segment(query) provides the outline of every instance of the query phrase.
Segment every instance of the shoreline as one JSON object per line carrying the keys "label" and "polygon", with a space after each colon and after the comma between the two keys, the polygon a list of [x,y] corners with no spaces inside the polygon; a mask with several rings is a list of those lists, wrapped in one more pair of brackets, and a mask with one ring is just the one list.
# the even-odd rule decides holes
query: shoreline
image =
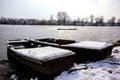
{"label": "shoreline", "polygon": [[[90,76],[90,74],[87,74],[92,72],[89,72],[92,70],[101,69],[96,71],[104,72],[103,71],[109,72],[107,73],[109,74],[116,78],[117,75],[117,77],[120,76],[120,73],[117,73],[117,70],[118,72],[120,68],[116,69],[112,68],[112,69],[108,67],[111,66],[116,67],[120,67],[120,46],[116,47],[114,47],[112,53],[113,54],[109,57],[103,60],[102,60],[95,62],[86,63],[78,64],[75,63],[75,65],[67,71],[64,71],[58,75],[54,76],[50,76],[46,79],[45,77],[47,76],[33,75],[32,75],[28,73],[26,75],[26,72],[21,70],[19,70],[15,68],[10,64],[8,60],[1,60],[0,63],[0,80],[63,80],[64,78],[64,80],[69,78],[70,74],[71,76],[71,77],[73,80],[77,79],[76,77],[72,76],[75,75],[75,74],[72,73],[75,73],[75,71],[77,76],[81,71],[86,71],[87,73],[85,74],[83,75],[88,75],[88,76],[93,77],[91,76],[95,77],[92,75]],[[81,80],[83,80],[85,79],[81,79],[80,77],[79,76],[78,79],[80,78]],[[96,72],[96,74],[100,74],[98,73]],[[101,77],[100,77],[101,79],[100,80],[103,78]],[[102,66],[102,67],[100,66],[101,64]],[[106,76],[110,77],[108,75]],[[111,74],[114,73],[113,75]],[[101,73],[100,75],[102,75]],[[106,68],[107,67],[109,68]],[[62,76],[62,79],[61,78]]]}
{"label": "shoreline", "polygon": [[24,70],[17,68],[10,64],[8,60],[1,60],[0,63],[0,80],[53,80],[54,78],[55,77],[59,74],[55,75],[49,76],[38,74],[36,72],[36,74],[29,72],[27,72]]}
{"label": "shoreline", "polygon": [[16,72],[15,68],[13,68],[13,67],[11,64],[10,65],[8,60],[1,60],[0,63],[0,80],[9,80],[11,75],[12,74]]}

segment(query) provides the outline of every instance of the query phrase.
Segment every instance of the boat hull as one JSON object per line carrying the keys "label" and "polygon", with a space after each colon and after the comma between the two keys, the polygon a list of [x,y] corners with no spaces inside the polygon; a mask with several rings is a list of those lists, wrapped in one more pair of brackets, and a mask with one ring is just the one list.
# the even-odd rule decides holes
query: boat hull
{"label": "boat hull", "polygon": [[[64,55],[61,57],[56,58],[52,59],[51,59],[44,61],[40,60],[42,61],[37,61],[28,57],[20,55],[14,50],[17,49],[18,51],[22,47],[18,47],[16,48],[15,44],[16,45],[18,46],[18,44],[21,45],[18,43],[19,44],[16,43],[10,43],[10,44],[7,48],[7,55],[10,62],[11,63],[16,67],[19,68],[23,69],[30,72],[32,71],[33,72],[39,73],[45,75],[53,75],[61,72],[67,69],[68,69],[73,66],[74,61],[75,57],[75,54],[70,55],[72,54],[66,56],[66,54],[64,57]],[[22,48],[23,49],[28,49],[28,45],[27,48],[25,47],[26,48]],[[14,46],[12,45],[14,44]],[[11,45],[13,46],[10,46]]]}
{"label": "boat hull", "polygon": [[55,59],[44,62],[42,62],[42,64],[34,62],[34,59],[33,61],[28,59],[23,56],[16,55],[16,52],[15,52],[10,49],[8,49],[8,53],[6,54],[8,54],[8,58],[11,63],[15,66],[26,70],[27,71],[31,71],[46,75],[51,75],[59,73],[63,71],[64,70],[68,69],[73,66],[74,60],[74,56],[70,55],[72,56],[68,56],[61,58]]}

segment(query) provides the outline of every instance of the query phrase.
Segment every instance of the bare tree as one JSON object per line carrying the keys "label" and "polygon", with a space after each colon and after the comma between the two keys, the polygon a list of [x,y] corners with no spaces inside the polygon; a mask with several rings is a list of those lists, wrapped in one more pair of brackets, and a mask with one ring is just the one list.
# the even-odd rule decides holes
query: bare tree
{"label": "bare tree", "polygon": [[96,17],[95,20],[95,25],[97,26],[99,22],[99,17]]}
{"label": "bare tree", "polygon": [[104,18],[105,17],[101,16],[99,18],[99,24],[104,25]]}
{"label": "bare tree", "polygon": [[58,24],[63,25],[67,24],[66,23],[70,18],[66,12],[58,12],[57,16],[58,22]]}
{"label": "bare tree", "polygon": [[94,16],[95,15],[91,15],[90,18],[91,24],[93,24]]}
{"label": "bare tree", "polygon": [[88,18],[86,16],[85,21],[85,23],[88,23]]}
{"label": "bare tree", "polygon": [[116,17],[114,16],[112,17],[111,18],[111,25],[114,26],[115,24]]}
{"label": "bare tree", "polygon": [[53,23],[53,15],[50,16],[49,24],[52,25]]}
{"label": "bare tree", "polygon": [[50,16],[50,21],[54,20],[53,19],[53,15]]}
{"label": "bare tree", "polygon": [[120,18],[118,18],[117,23],[118,26],[120,26]]}

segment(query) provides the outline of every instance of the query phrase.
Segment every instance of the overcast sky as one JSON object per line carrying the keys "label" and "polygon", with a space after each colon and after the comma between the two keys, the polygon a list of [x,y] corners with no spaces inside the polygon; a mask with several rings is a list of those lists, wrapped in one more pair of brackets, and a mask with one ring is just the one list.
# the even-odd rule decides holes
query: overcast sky
{"label": "overcast sky", "polygon": [[97,17],[98,16],[104,16],[106,20],[107,19],[113,16],[117,16],[115,17],[120,18],[120,0],[0,0],[0,16],[6,17],[9,18],[29,18],[44,19],[42,18],[47,19],[49,19],[51,15],[53,15],[55,19],[56,18],[57,12],[62,11],[63,11],[67,12],[69,16],[73,19],[80,18],[88,17],[92,14],[93,14]]}

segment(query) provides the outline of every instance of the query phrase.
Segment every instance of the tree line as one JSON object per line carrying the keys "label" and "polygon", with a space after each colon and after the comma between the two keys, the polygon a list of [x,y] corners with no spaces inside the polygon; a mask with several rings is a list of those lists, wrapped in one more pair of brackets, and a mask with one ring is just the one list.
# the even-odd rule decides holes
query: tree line
{"label": "tree line", "polygon": [[68,25],[83,26],[120,26],[120,18],[117,19],[115,16],[111,17],[108,21],[107,19],[107,22],[104,21],[104,17],[103,16],[95,17],[94,15],[90,15],[90,16],[89,18],[85,17],[87,18],[80,18],[73,20],[71,19],[69,15],[65,12],[58,12],[56,16],[56,19],[52,18],[54,17],[52,14],[48,20],[42,19],[43,20],[37,19],[26,19],[20,18],[22,19],[9,18],[1,17],[0,20],[0,24],[4,24],[19,25]]}

